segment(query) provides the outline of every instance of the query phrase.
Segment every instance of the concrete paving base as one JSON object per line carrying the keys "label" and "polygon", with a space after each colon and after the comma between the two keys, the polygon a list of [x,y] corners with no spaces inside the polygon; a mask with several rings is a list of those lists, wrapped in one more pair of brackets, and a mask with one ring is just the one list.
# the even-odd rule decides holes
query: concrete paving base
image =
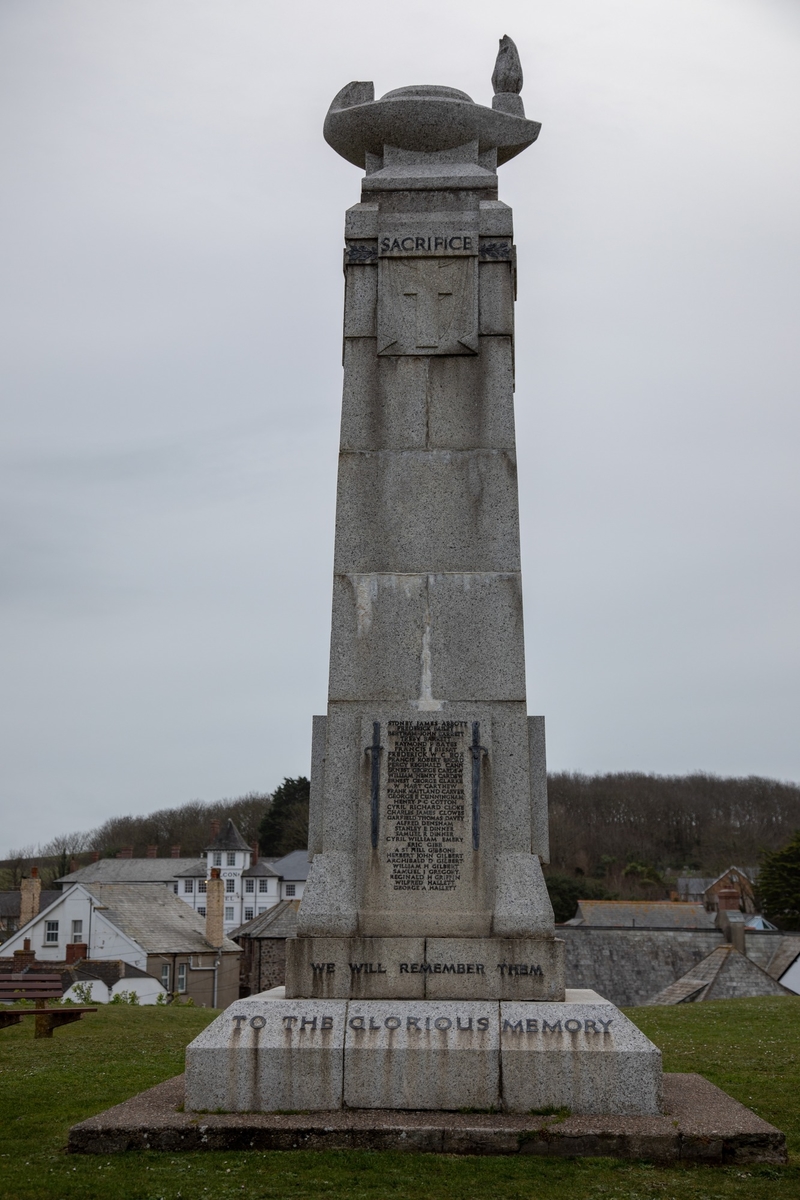
{"label": "concrete paving base", "polygon": [[533,1154],[560,1157],[600,1156],[646,1160],[663,1164],[685,1161],[713,1164],[786,1163],[785,1135],[697,1074],[668,1074],[664,1076],[664,1111],[663,1116],[542,1116],[519,1114],[342,1110],[308,1113],[200,1113],[183,1111],[184,1076],[175,1077],[71,1128],[67,1148],[72,1153],[108,1154],[139,1150],[191,1151],[364,1149],[483,1155]]}

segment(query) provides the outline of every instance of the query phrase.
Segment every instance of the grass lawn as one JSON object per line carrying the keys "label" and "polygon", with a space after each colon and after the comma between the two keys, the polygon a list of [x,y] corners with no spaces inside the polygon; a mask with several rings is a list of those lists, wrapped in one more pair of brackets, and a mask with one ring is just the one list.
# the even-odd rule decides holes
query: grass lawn
{"label": "grass lawn", "polygon": [[55,1032],[52,1040],[33,1040],[32,1021],[0,1032],[0,1196],[5,1200],[213,1200],[232,1197],[262,1198],[307,1197],[430,1200],[724,1200],[732,1196],[749,1200],[800,1199],[800,998],[770,998],[631,1010],[629,1014],[663,1050],[667,1071],[698,1071],[786,1132],[791,1154],[791,1166],[660,1168],[611,1160],[546,1161],[531,1156],[487,1158],[360,1152],[193,1153],[182,1155],[148,1152],[106,1157],[67,1155],[64,1151],[68,1126],[183,1070],[183,1047],[215,1016],[206,1009],[171,1007],[101,1007],[98,1013]]}

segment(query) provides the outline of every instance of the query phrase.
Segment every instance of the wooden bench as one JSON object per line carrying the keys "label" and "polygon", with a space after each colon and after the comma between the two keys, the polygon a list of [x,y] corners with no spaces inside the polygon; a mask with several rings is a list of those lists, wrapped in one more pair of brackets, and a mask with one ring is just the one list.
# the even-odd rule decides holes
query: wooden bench
{"label": "wooden bench", "polygon": [[[19,1024],[24,1016],[36,1017],[34,1037],[39,1038],[52,1038],[53,1029],[80,1020],[85,1013],[98,1011],[96,1007],[72,1006],[53,1008],[45,1007],[47,1000],[62,998],[61,975],[36,972],[26,972],[0,976],[0,1029]],[[37,1006],[31,1009],[10,1007],[9,1003],[18,1000],[33,1000]]]}

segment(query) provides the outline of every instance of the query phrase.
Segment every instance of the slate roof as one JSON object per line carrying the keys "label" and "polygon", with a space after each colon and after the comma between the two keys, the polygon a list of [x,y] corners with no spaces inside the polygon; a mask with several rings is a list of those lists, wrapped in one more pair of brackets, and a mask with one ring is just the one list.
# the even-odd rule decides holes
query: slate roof
{"label": "slate roof", "polygon": [[298,850],[290,853],[282,858],[272,862],[271,866],[274,873],[281,876],[286,881],[306,881],[310,867],[307,850]]}
{"label": "slate roof", "polygon": [[652,929],[715,928],[715,913],[707,912],[704,905],[675,901],[603,901],[581,900],[575,917],[569,924],[597,927],[631,927]]}
{"label": "slate roof", "polygon": [[[141,947],[148,954],[171,953],[208,953],[211,947],[205,936],[205,920],[170,890],[158,884],[94,883],[85,887],[104,909],[104,916]],[[238,952],[240,948],[225,936],[222,950]]]}
{"label": "slate roof", "polygon": [[271,864],[275,860],[269,860],[259,859],[259,861],[242,872],[243,877],[280,877]]}
{"label": "slate roof", "polygon": [[232,932],[231,937],[236,938],[284,938],[296,935],[297,917],[300,900],[283,900],[266,912],[257,916]]}
{"label": "slate roof", "polygon": [[204,849],[208,851],[215,850],[239,850],[252,851],[252,847],[244,839],[229,817],[217,837]]}
{"label": "slate roof", "polygon": [[673,983],[645,1002],[647,1006],[672,1005],[688,1002],[770,995],[793,995],[790,991],[779,983],[752,961],[728,944],[718,947]]}
{"label": "slate roof", "polygon": [[206,866],[204,861],[196,857],[189,858],[133,858],[129,859],[103,858],[63,877],[55,882],[65,885],[80,883],[90,885],[96,883],[158,883],[167,884],[183,873],[199,866],[204,874]]}
{"label": "slate roof", "polygon": [[800,938],[785,937],[781,938],[766,967],[767,973],[774,979],[779,980],[800,954]]}

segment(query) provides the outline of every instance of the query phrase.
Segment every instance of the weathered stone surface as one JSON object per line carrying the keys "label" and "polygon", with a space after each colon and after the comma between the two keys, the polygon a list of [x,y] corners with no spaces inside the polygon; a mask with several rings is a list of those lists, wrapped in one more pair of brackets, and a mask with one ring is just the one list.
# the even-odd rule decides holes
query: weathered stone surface
{"label": "weathered stone surface", "polygon": [[[330,685],[330,701],[373,702],[411,701],[420,698],[424,671],[437,695],[451,701],[525,701],[521,583],[517,573],[386,574],[378,573],[351,573],[334,577]],[[527,747],[526,731],[518,735]],[[527,777],[522,789],[527,798]],[[527,776],[527,764],[519,768]]]}
{"label": "weathered stone surface", "polygon": [[400,998],[423,998],[425,994],[425,976],[416,972],[401,970],[401,964],[422,962],[425,957],[425,941],[421,938],[291,938],[286,940],[286,995],[291,998],[304,996],[367,999],[394,996]]}
{"label": "weathered stone surface", "polygon": [[664,1116],[571,1116],[566,1118],[510,1113],[405,1112],[396,1110],[337,1110],[320,1113],[280,1114],[204,1114],[202,1120],[185,1108],[184,1076],[177,1076],[75,1126],[69,1131],[69,1153],[107,1154],[156,1149],[169,1152],[190,1151],[365,1149],[479,1155],[535,1154],[554,1157],[607,1156],[668,1164],[680,1161],[719,1164],[786,1163],[785,1135],[697,1074],[664,1075]]}
{"label": "weathered stone surface", "polygon": [[[448,937],[442,938],[319,938],[288,938],[286,942],[286,996],[379,999],[400,998],[438,1000],[516,999],[558,1001],[563,999],[563,942],[547,936],[533,939]],[[585,992],[578,998],[593,999],[595,993]]]}
{"label": "weathered stone surface", "polygon": [[531,850],[544,863],[549,863],[550,858],[545,731],[545,716],[529,716],[528,723],[530,758],[531,819]]}
{"label": "weathered stone surface", "polygon": [[425,960],[434,969],[425,975],[425,995],[427,999],[450,998],[488,998],[561,1001],[564,997],[563,982],[563,943],[558,939],[544,936],[532,939],[494,937],[485,939],[427,938],[425,945]]}
{"label": "weathered stone surface", "polygon": [[340,464],[334,568],[336,574],[381,572],[386,574],[463,572],[506,572],[519,570],[519,549],[516,457],[511,451],[478,449],[467,451],[441,449],[425,451],[343,453]]}
{"label": "weathered stone surface", "polygon": [[309,812],[309,833],[308,850],[311,858],[322,850],[323,840],[322,817],[324,789],[324,769],[325,768],[327,716],[313,716],[312,721],[312,743]]}
{"label": "weathered stone surface", "polygon": [[488,1109],[500,1103],[499,1046],[496,1003],[387,1001],[348,1005],[345,1057],[344,1104],[353,1108],[459,1109],[468,1107]]}
{"label": "weathered stone surface", "polygon": [[566,1003],[554,1005],[512,1002],[500,1002],[503,1106],[511,1111],[528,1112],[546,1107],[564,1107],[577,1114],[657,1114],[662,1111],[660,1051],[618,1009],[607,1003]]}
{"label": "weathered stone surface", "polygon": [[240,1112],[286,1109],[322,1110],[342,1107],[342,1071],[346,1002],[305,1000],[301,1004],[278,1000],[247,999],[236,1001],[186,1048],[186,1103],[193,1110]]}

